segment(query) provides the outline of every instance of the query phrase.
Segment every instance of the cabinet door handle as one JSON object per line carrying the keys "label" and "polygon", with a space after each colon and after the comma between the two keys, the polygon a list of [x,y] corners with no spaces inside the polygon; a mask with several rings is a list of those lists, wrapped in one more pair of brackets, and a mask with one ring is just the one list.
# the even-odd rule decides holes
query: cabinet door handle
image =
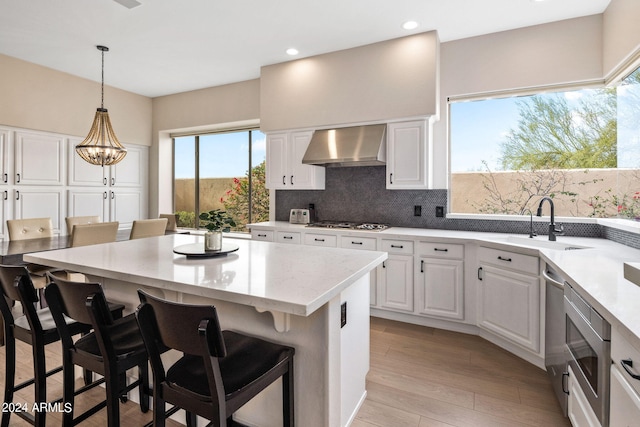
{"label": "cabinet door handle", "polygon": [[19,200],[20,199],[20,195],[19,190],[16,190],[16,200]]}
{"label": "cabinet door handle", "polygon": [[6,173],[3,174],[3,179],[4,183],[7,183],[8,181],[8,174]]}
{"label": "cabinet door handle", "polygon": [[112,200],[115,199],[115,193],[113,192],[111,192],[111,198]]}
{"label": "cabinet door handle", "polygon": [[4,193],[4,200],[8,200],[8,191],[5,190]]}
{"label": "cabinet door handle", "polygon": [[107,179],[105,176],[103,179],[103,184],[106,185],[107,185]]}
{"label": "cabinet door handle", "polygon": [[382,268],[386,268],[385,262],[383,260],[382,267]]}
{"label": "cabinet door handle", "polygon": [[265,234],[257,234],[258,237],[267,237],[267,235]]}
{"label": "cabinet door handle", "polygon": [[293,185],[294,185],[293,179],[293,175],[291,175],[290,180],[290,184]]}
{"label": "cabinet door handle", "polygon": [[434,248],[434,251],[444,252],[448,252],[448,249],[446,248],[442,249],[438,248]]}
{"label": "cabinet door handle", "polygon": [[17,183],[20,183],[21,179],[21,174],[19,173],[17,173]]}
{"label": "cabinet door handle", "polygon": [[403,247],[403,245],[393,245],[392,243],[391,248],[395,248],[402,249]]}
{"label": "cabinet door handle", "polygon": [[569,395],[570,394],[568,388],[565,387],[565,385],[567,381],[565,381],[565,377],[568,381],[569,374],[568,372],[564,372],[563,371],[561,380],[562,384],[562,390],[565,394]]}
{"label": "cabinet door handle", "polygon": [[478,280],[482,281],[483,280],[482,277],[482,267],[479,267],[477,272],[477,276]]}
{"label": "cabinet door handle", "polygon": [[106,191],[105,191],[103,196],[104,200],[108,200],[107,199],[108,196]]}
{"label": "cabinet door handle", "polygon": [[508,262],[512,262],[512,259],[510,258],[505,258],[501,256],[498,256],[497,259],[503,261]]}
{"label": "cabinet door handle", "polygon": [[390,173],[390,184],[393,184],[393,173]]}
{"label": "cabinet door handle", "polygon": [[351,241],[351,244],[357,245],[361,245],[364,243],[362,242]]}
{"label": "cabinet door handle", "polygon": [[420,271],[422,273],[424,273],[424,260],[421,260],[421,264]]}
{"label": "cabinet door handle", "polygon": [[640,374],[630,371],[633,367],[633,361],[630,359],[625,359],[620,362],[625,371],[633,378],[637,380],[640,380]]}
{"label": "cabinet door handle", "polygon": [[294,238],[291,236],[283,236],[283,239],[291,240]]}
{"label": "cabinet door handle", "polygon": [[285,185],[286,185],[286,176],[283,176],[282,179],[282,184]]}
{"label": "cabinet door handle", "polygon": [[111,180],[111,185],[115,185],[115,177],[112,177]]}
{"label": "cabinet door handle", "polygon": [[325,239],[314,238],[314,241],[321,242],[325,242]]}

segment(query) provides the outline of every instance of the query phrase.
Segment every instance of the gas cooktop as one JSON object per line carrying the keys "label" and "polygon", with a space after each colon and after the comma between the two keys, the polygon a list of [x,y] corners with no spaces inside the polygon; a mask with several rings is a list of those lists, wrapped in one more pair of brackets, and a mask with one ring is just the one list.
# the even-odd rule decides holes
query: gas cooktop
{"label": "gas cooktop", "polygon": [[320,222],[311,223],[307,225],[307,227],[316,228],[326,228],[345,229],[356,230],[377,231],[381,231],[390,228],[390,226],[386,224],[374,223],[360,222],[338,221],[318,221]]}

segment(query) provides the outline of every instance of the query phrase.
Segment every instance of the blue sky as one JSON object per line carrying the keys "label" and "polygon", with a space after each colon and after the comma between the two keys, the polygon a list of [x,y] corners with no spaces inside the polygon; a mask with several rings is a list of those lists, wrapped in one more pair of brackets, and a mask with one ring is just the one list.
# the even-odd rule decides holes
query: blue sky
{"label": "blue sky", "polygon": [[[235,133],[206,135],[200,136],[200,174],[201,178],[220,177],[240,177],[245,176],[249,168],[248,163],[248,141],[247,132],[233,132]],[[181,137],[176,139],[175,178],[191,178],[195,176],[194,169],[194,137]],[[265,135],[258,131],[254,131],[252,144],[253,148],[252,157],[253,167],[265,160],[266,152],[266,146]]]}
{"label": "blue sky", "polygon": [[484,159],[492,170],[496,170],[499,158],[499,146],[509,131],[517,125],[518,117],[518,109],[516,105],[518,98],[504,98],[488,100],[451,103],[451,110],[451,172],[459,172],[486,170],[481,163]]}

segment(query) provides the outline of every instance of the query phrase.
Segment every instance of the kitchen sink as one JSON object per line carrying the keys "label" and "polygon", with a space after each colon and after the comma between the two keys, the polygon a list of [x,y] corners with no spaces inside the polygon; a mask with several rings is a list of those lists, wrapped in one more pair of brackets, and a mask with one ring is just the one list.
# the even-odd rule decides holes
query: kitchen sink
{"label": "kitchen sink", "polygon": [[507,243],[511,243],[529,247],[557,250],[572,250],[589,248],[587,246],[577,245],[569,242],[555,241],[549,241],[547,236],[542,236],[531,238],[523,236],[509,236],[505,239]]}

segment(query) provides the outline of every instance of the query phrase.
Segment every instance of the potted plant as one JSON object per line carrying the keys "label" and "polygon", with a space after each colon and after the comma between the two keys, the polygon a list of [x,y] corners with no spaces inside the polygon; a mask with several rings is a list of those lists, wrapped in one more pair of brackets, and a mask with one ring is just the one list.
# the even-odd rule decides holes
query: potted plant
{"label": "potted plant", "polygon": [[203,212],[199,214],[200,226],[208,230],[205,234],[205,251],[218,251],[222,249],[222,232],[229,232],[231,228],[236,226],[236,224],[232,217],[227,214],[227,212],[219,209],[215,209],[207,212]]}

